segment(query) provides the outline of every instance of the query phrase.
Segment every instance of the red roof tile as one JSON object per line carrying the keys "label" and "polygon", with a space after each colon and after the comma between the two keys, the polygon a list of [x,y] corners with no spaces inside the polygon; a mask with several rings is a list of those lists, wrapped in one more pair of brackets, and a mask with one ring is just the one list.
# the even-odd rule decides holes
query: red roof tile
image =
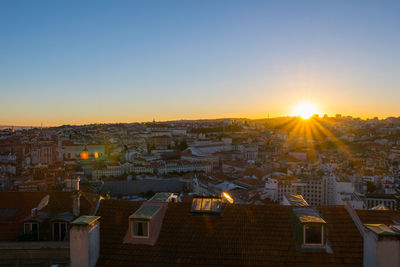
{"label": "red roof tile", "polygon": [[[31,210],[37,207],[40,202],[45,196],[50,195],[49,204],[42,211],[47,211],[52,216],[53,216],[59,213],[68,211],[72,213],[72,192],[0,192],[0,241],[12,241],[16,240],[23,229],[23,219],[31,215]],[[81,214],[93,214],[96,203],[94,199],[86,193],[84,193],[80,200]]]}
{"label": "red roof tile", "polygon": [[158,241],[154,246],[123,244],[122,241],[128,229],[128,216],[134,212],[140,207],[141,203],[119,200],[103,200],[97,215],[101,216],[101,252],[97,266],[168,265],[245,265],[249,266],[262,265],[293,265],[308,266],[312,265],[337,266],[343,265],[362,266],[363,244],[362,238],[347,212],[342,206],[320,207],[320,213],[327,222],[328,241],[333,250],[332,254],[321,252],[297,252],[290,220],[292,207],[276,205],[228,205],[225,209],[222,217],[197,217],[190,214],[191,203],[169,203]]}
{"label": "red roof tile", "polygon": [[39,203],[48,193],[44,192],[0,192],[0,210],[6,211],[6,209],[10,210],[11,209],[16,211],[15,216],[6,216],[2,218],[0,217],[0,241],[9,241],[17,239],[19,234],[22,229],[22,220],[31,214],[31,210],[36,207],[37,207]]}
{"label": "red roof tile", "polygon": [[394,222],[400,223],[400,211],[388,210],[356,210],[357,214],[364,225],[365,224],[379,224],[392,225],[396,223]]}

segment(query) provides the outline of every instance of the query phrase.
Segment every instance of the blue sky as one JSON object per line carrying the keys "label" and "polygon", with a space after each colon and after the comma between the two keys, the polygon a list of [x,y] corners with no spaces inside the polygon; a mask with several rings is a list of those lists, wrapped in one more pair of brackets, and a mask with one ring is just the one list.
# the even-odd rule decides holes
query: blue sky
{"label": "blue sky", "polygon": [[295,104],[304,101],[316,103],[321,113],[340,113],[363,117],[400,115],[399,101],[400,97],[400,1],[165,1],[0,1],[0,124],[29,125],[55,125],[67,123],[121,122],[200,118],[233,117],[258,117],[288,115]]}

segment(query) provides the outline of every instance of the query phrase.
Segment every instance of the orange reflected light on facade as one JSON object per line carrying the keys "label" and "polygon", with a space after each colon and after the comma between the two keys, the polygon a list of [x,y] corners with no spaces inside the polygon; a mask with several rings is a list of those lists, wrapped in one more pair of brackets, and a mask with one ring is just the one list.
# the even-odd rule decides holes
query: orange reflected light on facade
{"label": "orange reflected light on facade", "polygon": [[83,159],[88,159],[89,157],[89,155],[87,151],[84,151],[80,154],[82,160]]}

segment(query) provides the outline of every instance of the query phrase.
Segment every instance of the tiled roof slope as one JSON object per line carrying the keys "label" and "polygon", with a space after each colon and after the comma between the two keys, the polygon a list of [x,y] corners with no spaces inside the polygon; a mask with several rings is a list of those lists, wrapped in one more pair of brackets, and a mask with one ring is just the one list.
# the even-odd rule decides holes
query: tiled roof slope
{"label": "tiled roof slope", "polygon": [[[44,192],[0,192],[0,209],[2,214],[0,214],[0,241],[10,241],[15,240],[18,236],[22,228],[22,224],[21,222],[23,219],[31,214],[31,209],[35,208],[39,203],[48,193]],[[2,216],[7,214],[11,210],[15,210],[14,216]]]}
{"label": "tiled roof slope", "polygon": [[[58,213],[65,212],[72,212],[73,206],[73,192],[49,192],[50,198],[48,210],[50,214],[54,216]],[[92,199],[85,197],[84,193],[81,193],[80,202],[80,215],[90,215],[94,212],[94,208],[96,204]]]}
{"label": "tiled roof slope", "polygon": [[356,212],[363,224],[384,224],[388,225],[399,224],[400,222],[400,211],[388,210],[357,210]]}
{"label": "tiled roof slope", "polygon": [[141,203],[121,200],[103,200],[97,215],[101,216],[100,222],[101,250],[97,266],[196,266],[214,265],[245,266],[269,266],[315,266],[319,265],[330,266],[361,266],[363,254],[362,247],[362,238],[345,209],[341,206],[321,207],[320,211],[327,223],[328,239],[333,250],[332,254],[317,252],[296,252],[295,242],[290,223],[291,207],[276,205],[228,205],[225,209],[222,217],[197,217],[190,214],[191,203],[169,203],[158,241],[154,246],[127,244],[123,244],[122,240],[128,229],[128,217],[140,207]]}
{"label": "tiled roof slope", "polygon": [[[68,211],[72,213],[72,208],[73,202],[72,198],[73,194],[72,192],[0,192],[0,241],[15,241],[23,229],[23,219],[31,215],[31,210],[37,207],[40,202],[45,196],[49,195],[50,197],[48,205],[41,210],[49,212],[50,216],[54,216],[59,213]],[[83,193],[80,199],[80,215],[89,215],[93,213],[96,205],[93,198]]]}

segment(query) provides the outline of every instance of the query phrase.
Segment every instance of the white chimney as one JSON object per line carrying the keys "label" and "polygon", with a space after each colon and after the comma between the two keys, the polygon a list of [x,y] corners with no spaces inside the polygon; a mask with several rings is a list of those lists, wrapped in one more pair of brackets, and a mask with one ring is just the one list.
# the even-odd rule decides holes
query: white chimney
{"label": "white chimney", "polygon": [[346,200],[345,207],[363,238],[363,262],[365,267],[396,267],[400,266],[400,234],[384,224],[363,224],[356,212]]}
{"label": "white chimney", "polygon": [[364,225],[367,230],[363,236],[364,240],[364,266],[379,267],[396,267],[400,266],[400,234],[394,231],[387,226],[383,224],[366,224]]}
{"label": "white chimney", "polygon": [[75,220],[71,223],[70,236],[70,259],[71,267],[94,267],[96,264],[99,257],[100,249],[100,224],[99,222],[100,216],[81,216]]}

